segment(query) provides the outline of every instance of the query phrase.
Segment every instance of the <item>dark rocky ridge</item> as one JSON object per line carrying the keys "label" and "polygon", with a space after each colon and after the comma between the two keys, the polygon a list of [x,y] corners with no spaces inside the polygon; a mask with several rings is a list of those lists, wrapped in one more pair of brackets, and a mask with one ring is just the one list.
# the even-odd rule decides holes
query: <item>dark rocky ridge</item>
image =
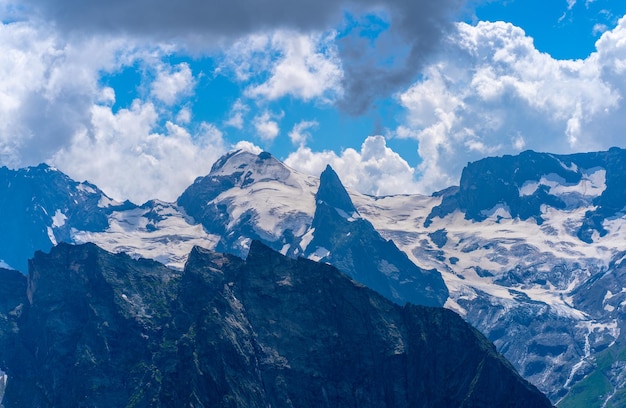
{"label": "dark rocky ridge", "polygon": [[[485,212],[500,204],[505,206],[513,218],[517,217],[522,220],[533,219],[540,225],[543,221],[540,206],[547,205],[558,209],[593,204],[596,208],[587,212],[585,219],[578,232],[578,237],[585,242],[591,242],[594,231],[602,236],[606,234],[602,224],[605,219],[624,214],[626,205],[626,150],[614,147],[606,151],[565,155],[558,155],[526,151],[516,156],[490,157],[469,164],[464,168],[461,178],[459,190],[443,195],[443,200],[440,206],[434,208],[424,224],[427,228],[435,217],[444,217],[458,209],[464,212],[466,219],[481,221],[486,218]],[[520,190],[526,182],[539,181],[543,175],[556,175],[561,185],[574,185],[582,181],[583,171],[599,168],[606,169],[606,189],[589,203],[582,199],[577,202],[567,202],[561,197],[549,194],[549,188],[541,184],[532,194],[521,196]]]}
{"label": "dark rocky ridge", "polygon": [[255,241],[246,260],[195,248],[183,273],[172,271],[157,263],[108,253],[91,244],[79,246],[59,245],[48,254],[38,252],[30,265],[28,287],[0,273],[0,291],[23,289],[6,309],[21,301],[22,312],[17,319],[17,330],[1,334],[5,337],[18,339],[0,350],[0,362],[9,379],[3,403],[7,407],[126,406],[139,407],[182,406],[209,407],[425,406],[432,407],[549,407],[551,403],[532,386],[522,379],[486,339],[452,312],[445,309],[393,304],[369,289],[354,283],[333,267],[301,259],[288,259]]}

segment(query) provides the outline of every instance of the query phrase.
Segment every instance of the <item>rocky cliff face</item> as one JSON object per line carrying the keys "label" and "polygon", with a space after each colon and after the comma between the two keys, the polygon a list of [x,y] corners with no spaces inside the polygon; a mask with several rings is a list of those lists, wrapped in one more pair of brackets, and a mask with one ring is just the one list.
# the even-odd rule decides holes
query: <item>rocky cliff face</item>
{"label": "rocky cliff face", "polygon": [[149,407],[155,396],[152,386],[158,374],[154,361],[159,355],[161,334],[171,318],[170,306],[173,296],[169,283],[177,277],[172,271],[153,261],[134,261],[125,255],[110,255],[92,244],[77,247],[62,244],[52,249],[49,255],[38,252],[30,264],[27,293],[28,301],[19,320],[15,350],[5,350],[9,357],[5,371],[9,377],[4,404],[8,407],[133,406],[134,401]]}
{"label": "rocky cliff face", "polygon": [[[3,403],[7,407],[129,406],[140,407],[174,406],[223,407],[311,406],[548,407],[551,403],[533,387],[520,377],[485,338],[450,310],[409,305],[401,307],[347,278],[333,267],[302,259],[289,259],[254,241],[246,260],[197,248],[193,250],[183,272],[176,272],[152,261],[134,260],[124,255],[112,255],[91,244],[79,246],[59,245],[48,254],[38,253],[31,263],[27,286],[21,282],[22,295],[13,300],[23,305],[14,330],[1,335],[18,340],[0,351],[1,369],[9,375]],[[16,283],[0,273],[0,291]]]}
{"label": "rocky cliff face", "polygon": [[[11,350],[15,349],[17,339],[18,327],[17,323],[27,303],[26,292],[27,281],[25,276],[19,272],[0,268],[0,350]],[[0,352],[0,393],[0,403],[4,390],[5,380],[3,377],[2,367],[7,367],[8,359],[12,356],[5,352]]]}
{"label": "rocky cliff face", "polygon": [[566,155],[557,155],[527,151],[515,156],[509,156],[488,158],[469,164],[463,171],[459,191],[445,197],[441,205],[433,209],[426,222],[428,226],[434,217],[442,217],[458,209],[464,212],[466,219],[481,221],[486,219],[499,209],[506,212],[508,216],[522,220],[533,219],[540,225],[544,222],[542,206],[546,206],[562,210],[571,210],[582,207],[595,206],[585,214],[584,221],[576,233],[583,242],[591,243],[595,234],[603,237],[607,232],[602,223],[608,218],[623,214],[626,207],[626,191],[623,187],[626,183],[626,149],[613,148],[607,151]]}

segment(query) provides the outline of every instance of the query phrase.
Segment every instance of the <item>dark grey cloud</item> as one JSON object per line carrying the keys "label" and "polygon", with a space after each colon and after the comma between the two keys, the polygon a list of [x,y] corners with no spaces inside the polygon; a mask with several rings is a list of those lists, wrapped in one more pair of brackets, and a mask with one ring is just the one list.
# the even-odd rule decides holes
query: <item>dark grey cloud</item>
{"label": "dark grey cloud", "polygon": [[[165,39],[172,37],[205,36],[210,39],[236,37],[255,31],[276,27],[290,27],[308,30],[327,26],[341,21],[342,11],[346,6],[346,2],[329,0],[307,1],[279,0],[118,0],[101,1],[96,0],[23,0],[24,3],[33,6],[44,18],[54,20],[62,30],[77,32],[113,32],[147,36]],[[374,2],[367,0],[363,4]]]}
{"label": "dark grey cloud", "polygon": [[[187,40],[190,48],[214,46],[250,33],[273,28],[290,28],[305,31],[331,28],[340,25],[346,12],[359,16],[374,10],[383,10],[390,20],[391,28],[380,36],[372,46],[356,33],[344,37],[340,42],[340,52],[346,74],[344,78],[345,97],[338,105],[351,114],[364,114],[377,98],[387,96],[414,80],[428,55],[435,49],[442,36],[451,26],[454,14],[460,10],[464,0],[361,0],[357,1],[335,0],[309,0],[305,1],[283,0],[111,0],[22,0],[34,8],[43,18],[54,21],[60,30],[74,33],[91,32],[131,35],[159,40]],[[392,55],[396,51],[401,53],[400,57]]]}
{"label": "dark grey cloud", "polygon": [[340,40],[341,53],[345,74],[344,86],[346,95],[339,103],[340,107],[349,113],[357,115],[365,113],[376,100],[398,91],[414,80],[429,57],[437,48],[442,37],[452,28],[454,14],[462,8],[463,0],[441,0],[437,1],[420,0],[387,2],[391,25],[389,30],[382,33],[373,44],[368,44],[368,39],[357,35],[347,36]]}

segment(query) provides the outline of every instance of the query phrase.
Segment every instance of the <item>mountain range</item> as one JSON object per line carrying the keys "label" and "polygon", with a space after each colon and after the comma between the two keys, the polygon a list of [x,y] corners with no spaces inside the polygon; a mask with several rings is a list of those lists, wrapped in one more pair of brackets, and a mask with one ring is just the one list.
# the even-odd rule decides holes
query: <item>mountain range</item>
{"label": "mountain range", "polygon": [[199,178],[172,203],[153,200],[140,205],[112,200],[90,182],[77,183],[58,171],[45,165],[18,170],[0,169],[0,266],[26,271],[35,251],[49,251],[58,243],[94,243],[108,251],[155,260],[171,271],[185,271],[190,255],[204,248],[245,258],[258,242],[291,259],[306,258],[322,264],[327,263],[403,308],[405,303],[446,308],[456,312],[493,342],[520,374],[561,406],[622,406],[626,395],[626,382],[621,369],[626,363],[626,347],[622,336],[626,258],[626,151],[615,148],[605,152],[559,155],[527,151],[519,155],[490,158],[468,164],[458,185],[429,196],[415,195],[372,197],[347,190],[330,166],[318,178],[300,174],[267,153],[231,152],[216,162],[208,175]]}

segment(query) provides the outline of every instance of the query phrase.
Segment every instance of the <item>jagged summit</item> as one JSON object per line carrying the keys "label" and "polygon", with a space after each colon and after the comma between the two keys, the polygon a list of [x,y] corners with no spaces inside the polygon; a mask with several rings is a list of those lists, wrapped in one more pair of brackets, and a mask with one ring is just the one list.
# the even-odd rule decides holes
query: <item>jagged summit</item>
{"label": "jagged summit", "polygon": [[319,187],[316,197],[316,210],[308,236],[313,238],[304,248],[305,257],[334,265],[357,281],[377,291],[398,304],[410,303],[431,306],[443,306],[449,294],[439,271],[419,268],[392,242],[383,238],[370,222],[360,216],[339,177],[331,167],[327,166],[321,175]]}
{"label": "jagged summit", "polygon": [[354,206],[350,197],[347,191],[336,173],[329,164],[320,175],[320,185],[316,197],[317,202],[321,201],[334,208],[343,211],[346,215],[351,216],[358,212]]}

